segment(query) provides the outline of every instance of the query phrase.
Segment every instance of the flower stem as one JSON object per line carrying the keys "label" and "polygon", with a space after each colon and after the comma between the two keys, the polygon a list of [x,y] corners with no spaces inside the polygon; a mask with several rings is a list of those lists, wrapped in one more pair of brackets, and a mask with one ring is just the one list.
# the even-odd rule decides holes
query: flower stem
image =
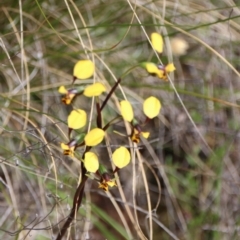
{"label": "flower stem", "polygon": [[111,125],[112,125],[116,123],[121,121],[122,120],[122,116],[119,116],[113,119],[102,128],[105,132]]}
{"label": "flower stem", "polygon": [[66,221],[63,226],[60,230],[56,239],[57,240],[61,240],[72,222],[74,220],[76,213],[77,213],[80,206],[82,202],[84,190],[85,184],[88,178],[85,174],[86,172],[86,170],[83,170],[83,178],[76,191],[74,197],[73,205],[70,213]]}
{"label": "flower stem", "polygon": [[97,121],[96,119],[97,123],[97,127],[99,128],[102,128],[102,123],[101,108],[99,102],[99,101],[96,102],[97,116]]}
{"label": "flower stem", "polygon": [[117,87],[121,81],[121,79],[120,77],[112,88],[109,93],[106,97],[106,98],[103,103],[100,109],[102,111],[105,106],[112,95]]}

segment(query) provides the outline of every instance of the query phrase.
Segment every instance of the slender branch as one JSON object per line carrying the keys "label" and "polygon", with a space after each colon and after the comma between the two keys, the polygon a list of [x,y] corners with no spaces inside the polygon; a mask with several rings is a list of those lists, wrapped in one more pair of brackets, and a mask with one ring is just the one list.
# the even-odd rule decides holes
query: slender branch
{"label": "slender branch", "polygon": [[[62,239],[65,234],[67,230],[70,226],[75,217],[76,213],[77,213],[82,202],[85,184],[88,178],[85,174],[86,174],[86,170],[82,164],[81,170],[82,174],[82,180],[77,189],[74,196],[73,205],[70,213],[66,221],[57,236],[56,240],[62,240]],[[97,115],[98,113],[97,121],[97,125],[98,127],[102,127],[101,116],[101,112],[114,92],[118,85],[121,81],[121,78],[119,78],[107,96],[103,103],[101,107],[100,106],[98,102],[96,106],[97,108]],[[91,149],[91,147],[87,147],[83,155],[83,160],[84,158],[85,153]],[[106,125],[105,128],[108,128],[109,126],[110,125]]]}
{"label": "slender branch", "polygon": [[[88,176],[86,176],[86,172],[87,172],[83,164],[81,164],[81,166],[82,180],[77,189],[74,196],[73,205],[70,213],[66,221],[57,236],[56,240],[62,240],[62,238],[66,232],[70,225],[74,219],[75,218],[75,214],[77,213],[82,202],[84,190],[85,184],[88,178]],[[89,151],[92,148],[89,146],[87,146],[82,156],[83,160],[84,159],[85,153]]]}
{"label": "slender branch", "polygon": [[113,119],[102,128],[105,132],[111,125],[112,125],[118,122],[120,121],[118,120],[122,120],[122,116],[119,116]]}
{"label": "slender branch", "polygon": [[107,94],[106,98],[102,104],[101,108],[99,109],[102,111],[109,99],[112,95],[117,87],[121,81],[121,79],[120,77],[112,88],[108,95]]}
{"label": "slender branch", "polygon": [[102,119],[101,110],[99,102],[96,102],[97,116],[97,126],[98,128],[102,128]]}
{"label": "slender branch", "polygon": [[84,170],[82,171],[83,175],[82,174],[83,178],[76,191],[74,197],[73,206],[69,215],[66,221],[57,236],[56,240],[62,240],[62,239],[70,225],[74,219],[75,218],[75,214],[77,213],[80,206],[82,202],[84,190],[85,184],[88,178],[85,174],[86,172],[86,170]]}

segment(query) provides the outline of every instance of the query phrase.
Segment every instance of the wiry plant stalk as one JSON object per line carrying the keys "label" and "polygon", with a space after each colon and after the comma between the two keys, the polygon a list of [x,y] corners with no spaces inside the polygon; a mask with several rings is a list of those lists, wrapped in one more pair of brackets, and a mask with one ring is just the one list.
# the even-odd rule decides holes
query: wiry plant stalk
{"label": "wiry plant stalk", "polygon": [[66,221],[62,227],[56,239],[57,240],[61,240],[74,219],[78,211],[80,206],[81,206],[82,201],[84,192],[85,184],[88,178],[85,174],[86,174],[86,171],[84,167],[82,167],[82,172],[83,176],[82,180],[77,189],[74,196],[73,205],[70,213]]}

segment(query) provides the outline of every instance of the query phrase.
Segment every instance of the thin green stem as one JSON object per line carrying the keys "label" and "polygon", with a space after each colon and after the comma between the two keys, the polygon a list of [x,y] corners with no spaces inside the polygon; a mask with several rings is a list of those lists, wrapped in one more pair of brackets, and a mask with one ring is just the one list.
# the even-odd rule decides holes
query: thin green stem
{"label": "thin green stem", "polygon": [[103,127],[103,130],[106,131],[109,127],[115,123],[120,122],[119,120],[122,120],[122,118],[123,117],[119,116],[113,119]]}

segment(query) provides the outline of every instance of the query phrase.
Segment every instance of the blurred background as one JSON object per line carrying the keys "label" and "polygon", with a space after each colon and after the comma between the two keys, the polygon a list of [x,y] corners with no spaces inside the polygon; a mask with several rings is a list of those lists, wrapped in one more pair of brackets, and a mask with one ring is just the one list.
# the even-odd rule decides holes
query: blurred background
{"label": "blurred background", "polygon": [[[95,0],[57,1],[3,0],[0,5],[0,185],[0,239],[31,239],[37,240],[54,239],[69,213],[79,180],[80,160],[63,155],[59,142],[67,142],[67,117],[73,106],[63,106],[58,90],[59,86],[71,87],[73,66],[80,59],[92,59],[96,65],[95,81],[103,82],[108,88],[127,71],[132,69],[123,79],[113,98],[109,102],[103,114],[105,124],[118,115],[116,101],[124,99],[124,94],[132,102],[136,119],[143,120],[142,100],[151,95],[161,99],[162,107],[160,116],[147,124],[144,129],[151,132],[150,138],[140,143],[132,163],[119,172],[120,185],[106,193],[99,189],[96,180],[89,180],[86,186],[83,204],[64,239],[154,239],[198,239],[239,239],[240,213],[239,195],[240,139],[239,124],[240,72],[239,48],[240,36],[240,2],[231,0],[214,1],[185,0],[151,1],[141,0],[133,1]],[[151,32],[161,33],[164,39],[164,51],[160,58],[163,64],[173,62],[176,68],[167,82],[148,75],[144,69],[134,66],[147,61],[160,63],[149,42]],[[111,168],[108,147],[113,148],[122,144],[129,145],[128,140],[113,131],[126,134],[125,124],[115,124],[108,132],[107,141],[95,149],[102,162]],[[93,110],[91,102],[81,95],[74,103],[74,107],[80,107],[89,113]],[[94,80],[75,81],[75,87]],[[94,116],[89,122],[95,124]]]}

